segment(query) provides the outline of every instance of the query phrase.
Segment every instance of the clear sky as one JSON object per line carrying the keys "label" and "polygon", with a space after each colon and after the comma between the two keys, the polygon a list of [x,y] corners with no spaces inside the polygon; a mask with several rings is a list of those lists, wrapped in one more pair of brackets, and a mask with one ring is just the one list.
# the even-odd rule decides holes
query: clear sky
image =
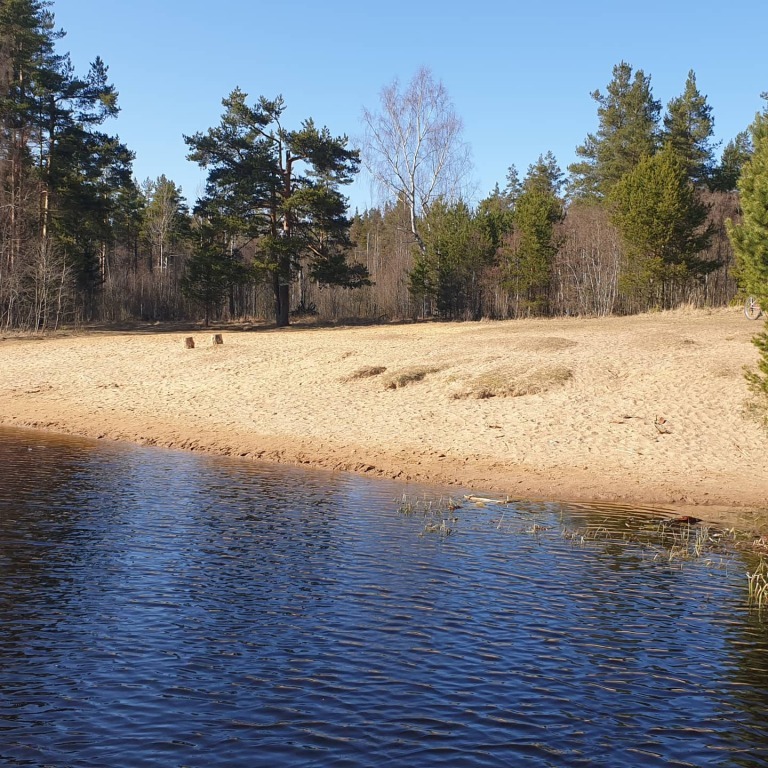
{"label": "clear sky", "polygon": [[[472,148],[478,200],[504,180],[508,166],[515,164],[522,175],[538,156],[552,150],[563,170],[575,159],[575,149],[597,126],[597,106],[589,94],[609,84],[613,66],[623,60],[651,77],[654,96],[665,104],[682,93],[688,70],[695,70],[698,87],[713,108],[716,140],[726,143],[749,124],[762,105],[760,93],[768,89],[768,4],[763,0],[648,0],[623,3],[612,0],[554,0],[525,3],[498,0],[456,4],[440,0],[393,0],[369,5],[347,0],[219,0],[215,2],[196,0],[57,0],[53,6],[57,24],[67,32],[59,47],[70,52],[79,73],[98,55],[104,59],[120,95],[121,115],[105,129],[118,135],[136,155],[134,170],[139,181],[164,174],[179,184],[190,203],[201,193],[205,174],[187,159],[182,135],[203,131],[220,122],[221,100],[237,85],[251,97],[283,95],[287,103],[286,124],[295,128],[307,116],[336,135],[360,136],[362,108],[377,109],[380,90],[396,77],[406,83],[420,66],[426,66],[444,83],[465,126],[465,137]],[[361,209],[378,203],[363,173],[349,190],[352,205]]]}

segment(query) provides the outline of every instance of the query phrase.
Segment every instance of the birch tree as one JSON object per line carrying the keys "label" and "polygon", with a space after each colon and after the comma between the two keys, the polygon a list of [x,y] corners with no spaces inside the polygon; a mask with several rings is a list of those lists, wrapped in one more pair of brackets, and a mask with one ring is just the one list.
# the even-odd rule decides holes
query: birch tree
{"label": "birch tree", "polygon": [[142,186],[146,201],[146,207],[144,213],[144,232],[156,257],[155,264],[160,271],[167,270],[169,265],[168,249],[186,226],[188,213],[182,197],[181,190],[174,182],[162,175],[155,180],[147,179]]}
{"label": "birch tree", "polygon": [[441,81],[436,81],[429,69],[420,68],[403,91],[397,78],[381,91],[379,111],[363,110],[364,132],[362,162],[384,194],[387,203],[402,199],[408,208],[410,227],[420,249],[424,253],[425,245],[420,228],[420,221],[438,198],[449,204],[460,200],[471,169],[469,145],[463,140],[463,124],[456,112],[445,87]]}

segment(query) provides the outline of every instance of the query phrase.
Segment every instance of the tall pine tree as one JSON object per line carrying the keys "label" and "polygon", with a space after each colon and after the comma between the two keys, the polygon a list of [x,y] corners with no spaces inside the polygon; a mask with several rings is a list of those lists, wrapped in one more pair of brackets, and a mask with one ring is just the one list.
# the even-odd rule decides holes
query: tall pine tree
{"label": "tall pine tree", "polygon": [[743,166],[738,184],[742,215],[740,223],[727,222],[728,231],[736,258],[737,270],[736,276],[742,290],[746,293],[758,297],[763,307],[768,308],[768,109],[758,114],[750,127],[753,149],[751,157]]}
{"label": "tall pine tree", "polygon": [[669,102],[664,120],[663,141],[668,143],[685,164],[688,176],[697,187],[707,182],[712,175],[714,168],[714,151],[712,140],[714,125],[711,106],[707,102],[706,96],[702,95],[697,88],[695,73],[691,70],[688,74],[683,94]]}
{"label": "tall pine tree", "polygon": [[225,233],[239,250],[248,243],[254,250],[256,271],[271,280],[275,301],[275,318],[278,326],[289,325],[290,285],[306,270],[318,283],[357,287],[369,283],[366,267],[347,263],[349,220],[346,215],[347,203],[340,189],[351,181],[359,166],[358,151],[349,149],[347,136],[333,137],[327,128],[319,129],[311,119],[305,120],[297,131],[287,130],[282,123],[285,104],[281,96],[271,100],[262,96],[254,106],[248,106],[245,93],[236,88],[223,102],[225,110],[219,126],[184,138],[190,149],[189,158],[209,170],[205,196],[198,203],[197,212]]}
{"label": "tall pine tree", "polygon": [[553,272],[553,264],[560,245],[555,226],[564,218],[564,204],[560,194],[562,183],[562,173],[553,154],[549,152],[544,156],[540,156],[537,162],[529,167],[521,192],[515,201],[513,218],[516,233],[511,246],[506,249],[506,285],[514,300],[517,314],[546,314],[549,310],[549,301]]}
{"label": "tall pine tree", "polygon": [[676,290],[690,282],[701,278],[718,266],[717,262],[702,259],[701,254],[711,239],[711,229],[707,224],[707,207],[701,202],[688,174],[688,165],[668,144],[664,150],[651,157],[646,157],[613,188],[611,195],[613,221],[621,233],[625,246],[625,260],[622,278],[625,290],[633,296],[641,296],[647,301],[667,307],[671,306],[677,297]]}
{"label": "tall pine tree", "polygon": [[[87,316],[93,314],[95,293],[103,275],[107,248],[112,235],[112,220],[120,190],[131,183],[131,153],[116,139],[98,130],[101,124],[117,114],[117,92],[108,81],[106,65],[97,57],[84,77],[76,73],[68,55],[57,53],[56,43],[65,33],[56,30],[49,3],[42,0],[4,0],[0,5],[0,38],[4,47],[0,58],[0,156],[4,160],[0,180],[4,214],[2,259],[17,281],[17,296],[36,296],[49,290],[49,284],[40,285],[38,274],[52,275],[50,265],[57,260],[61,276],[55,280],[59,297],[57,307],[62,307],[62,286],[74,275],[80,311]],[[15,322],[39,324],[48,307],[47,302],[24,308],[17,302]]]}
{"label": "tall pine tree", "polygon": [[571,194],[576,197],[604,199],[621,178],[635,168],[643,158],[654,154],[659,145],[659,129],[658,124],[661,106],[653,97],[650,79],[640,70],[634,73],[630,65],[623,61],[613,68],[613,77],[604,94],[597,90],[591,96],[597,102],[599,126],[596,133],[588,135],[584,144],[578,147],[576,151],[581,160],[569,166]]}

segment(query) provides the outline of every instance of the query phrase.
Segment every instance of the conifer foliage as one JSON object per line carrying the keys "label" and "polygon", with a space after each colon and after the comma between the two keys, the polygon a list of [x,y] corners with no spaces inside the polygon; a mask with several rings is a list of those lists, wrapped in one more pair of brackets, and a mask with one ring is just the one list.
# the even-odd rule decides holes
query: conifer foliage
{"label": "conifer foliage", "polygon": [[504,250],[506,258],[506,283],[513,297],[516,315],[525,314],[547,314],[549,310],[549,300],[553,278],[554,261],[559,247],[559,238],[555,228],[564,217],[564,203],[559,194],[562,183],[562,173],[552,152],[540,157],[535,165],[530,166],[519,193],[514,200],[513,220],[517,237],[512,240],[512,245]]}
{"label": "conifer foliage", "polygon": [[740,223],[728,222],[728,229],[736,258],[737,278],[743,291],[747,294],[756,296],[763,302],[763,306],[768,306],[768,110],[756,116],[751,128],[753,152],[750,158],[743,166],[738,184],[742,214]]}
{"label": "conifer foliage", "polygon": [[689,170],[684,159],[668,144],[663,151],[653,156],[642,159],[635,169],[623,177],[612,190],[613,220],[623,237],[626,246],[624,280],[626,290],[644,295],[654,306],[672,307],[676,294],[674,288],[691,280],[699,279],[718,266],[717,262],[704,260],[699,256],[710,240],[711,231],[707,223],[707,207],[701,202],[688,174]]}
{"label": "conifer foliage", "polygon": [[247,252],[253,256],[251,275],[265,277],[271,282],[274,296],[277,326],[288,326],[290,314],[290,286],[295,279],[303,280],[305,271],[320,284],[359,287],[370,283],[365,266],[347,263],[350,220],[346,217],[347,203],[340,189],[351,181],[359,166],[358,151],[348,148],[347,136],[333,137],[327,128],[319,129],[311,119],[305,120],[297,131],[283,127],[284,100],[261,97],[253,107],[247,104],[247,94],[236,88],[223,102],[224,112],[219,126],[184,138],[190,149],[189,158],[209,170],[205,196],[198,203],[196,211],[218,235],[222,245],[220,252],[237,250],[245,259]]}
{"label": "conifer foliage", "polygon": [[604,94],[598,90],[592,93],[592,98],[597,102],[599,126],[596,133],[588,135],[583,145],[579,146],[576,151],[582,159],[570,166],[572,194],[577,197],[604,198],[621,178],[634,169],[643,158],[654,154],[659,144],[659,129],[658,122],[661,109],[660,102],[653,98],[650,78],[641,70],[634,71],[631,65],[623,61],[613,68],[613,76]]}
{"label": "conifer foliage", "polygon": [[56,28],[50,0],[0,0],[0,328],[45,331],[67,322],[188,319],[227,320],[272,318],[282,327],[292,316],[319,313],[327,319],[434,317],[448,319],[632,312],[681,304],[725,305],[738,287],[768,304],[768,112],[726,145],[718,164],[714,152],[712,111],[691,70],[680,95],[668,101],[664,115],[646,74],[623,61],[614,67],[607,87],[592,94],[597,107],[597,127],[585,138],[566,184],[552,153],[543,154],[522,180],[512,165],[505,185],[474,205],[471,159],[461,119],[441,79],[423,67],[407,82],[393,81],[381,91],[378,109],[362,111],[362,160],[382,195],[380,205],[350,217],[345,192],[362,162],[344,135],[336,136],[309,119],[289,127],[283,97],[250,99],[238,88],[225,97],[219,124],[185,138],[190,159],[208,171],[206,190],[190,211],[179,187],[160,170],[139,186],[132,174],[133,153],[108,128],[118,115],[118,94],[100,57],[80,73],[60,47],[64,32]]}
{"label": "conifer foliage", "polygon": [[4,0],[0,5],[0,225],[2,232],[0,263],[4,280],[0,282],[0,301],[4,323],[42,329],[78,315],[87,319],[95,313],[95,295],[104,277],[106,251],[118,213],[122,190],[131,185],[131,152],[114,137],[100,131],[98,127],[118,113],[116,89],[108,82],[107,67],[97,56],[84,76],[76,73],[68,55],[58,54],[55,43],[65,34],[56,30],[50,4],[41,0]]}
{"label": "conifer foliage", "polygon": [[[744,164],[738,186],[741,196],[742,219],[738,225],[728,221],[729,233],[736,256],[739,282],[744,292],[757,297],[765,311],[768,307],[768,108],[757,115],[750,129],[754,149],[750,159]],[[757,371],[747,372],[747,379],[752,389],[763,397],[768,407],[768,319],[766,319],[765,330],[752,340],[761,355]]]}

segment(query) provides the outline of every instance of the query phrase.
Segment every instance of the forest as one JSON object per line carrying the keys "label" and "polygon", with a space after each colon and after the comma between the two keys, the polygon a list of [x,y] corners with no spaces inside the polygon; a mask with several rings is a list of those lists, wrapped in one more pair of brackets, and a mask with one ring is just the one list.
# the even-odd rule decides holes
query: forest
{"label": "forest", "polygon": [[[104,128],[119,112],[116,86],[110,82],[107,65],[97,56],[86,73],[77,73],[61,42],[50,3],[40,0],[1,0],[0,5],[0,328],[40,332],[72,325],[176,320],[193,321],[271,320],[281,327],[308,315],[329,322],[417,319],[476,320],[535,316],[627,314],[682,306],[723,306],[743,292],[759,294],[768,290],[768,256],[754,243],[766,234],[766,111],[718,151],[713,138],[714,115],[691,70],[679,94],[664,107],[653,95],[650,76],[623,61],[615,66],[604,89],[593,92],[597,127],[577,149],[578,161],[563,170],[549,151],[522,174],[513,166],[499,173],[507,179],[475,203],[466,192],[472,168],[461,122],[442,83],[427,69],[419,70],[406,85],[395,81],[381,91],[379,104],[363,113],[365,139],[359,148],[309,118],[289,127],[282,122],[287,105],[281,96],[251,98],[237,88],[223,98],[220,122],[206,131],[184,136],[190,160],[208,172],[204,194],[191,205],[165,174],[139,182],[132,173],[133,152]],[[343,191],[363,166],[383,193],[381,207],[352,212]],[[742,221],[743,195],[758,204],[748,231]]]}

